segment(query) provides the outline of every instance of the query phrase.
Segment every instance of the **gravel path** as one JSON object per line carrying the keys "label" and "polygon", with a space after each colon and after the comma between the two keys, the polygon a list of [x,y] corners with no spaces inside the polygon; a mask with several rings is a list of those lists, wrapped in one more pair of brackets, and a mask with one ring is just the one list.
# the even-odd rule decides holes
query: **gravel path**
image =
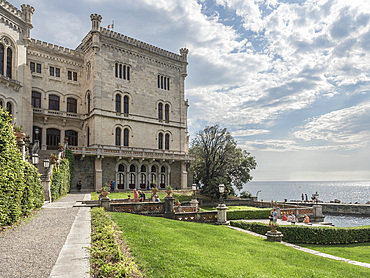
{"label": "gravel path", "polygon": [[76,201],[80,201],[84,198],[84,194],[71,194],[53,203],[44,205],[43,209],[30,219],[24,222],[19,226],[13,229],[8,230],[0,234],[0,278],[50,277],[49,276],[54,265],[70,231],[72,224],[76,217],[79,208],[72,208]]}

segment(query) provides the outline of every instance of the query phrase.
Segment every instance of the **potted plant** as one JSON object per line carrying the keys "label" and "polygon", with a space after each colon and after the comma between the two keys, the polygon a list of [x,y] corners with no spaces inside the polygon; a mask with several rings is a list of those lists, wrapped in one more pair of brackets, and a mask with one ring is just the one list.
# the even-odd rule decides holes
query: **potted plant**
{"label": "potted plant", "polygon": [[157,193],[158,189],[159,188],[153,187],[152,186],[152,190],[151,188],[153,194],[155,195]]}
{"label": "potted plant", "polygon": [[165,192],[167,193],[167,196],[165,197],[171,197],[172,189],[170,185],[169,186],[168,184],[167,189]]}
{"label": "potted plant", "polygon": [[58,145],[58,150],[59,150],[63,151],[64,149],[64,145],[59,142]]}
{"label": "potted plant", "polygon": [[16,141],[22,141],[22,138],[25,137],[26,134],[22,131],[22,126],[14,126],[13,129],[14,129],[14,133],[16,137]]}
{"label": "potted plant", "polygon": [[111,193],[107,191],[107,187],[105,184],[100,191],[100,193],[103,197],[104,198],[109,198],[107,196]]}
{"label": "potted plant", "polygon": [[58,158],[53,152],[50,156],[50,160],[56,162],[57,162]]}

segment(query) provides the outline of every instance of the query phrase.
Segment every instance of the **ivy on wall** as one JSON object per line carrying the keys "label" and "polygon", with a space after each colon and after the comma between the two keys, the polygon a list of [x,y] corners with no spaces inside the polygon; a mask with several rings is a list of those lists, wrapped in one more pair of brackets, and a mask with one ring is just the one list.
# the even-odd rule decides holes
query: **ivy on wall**
{"label": "ivy on wall", "polygon": [[53,169],[51,181],[51,187],[50,187],[52,198],[52,202],[66,195],[70,191],[71,185],[71,180],[73,175],[74,169],[74,156],[72,152],[67,148],[65,158],[60,161],[59,165],[54,167]]}
{"label": "ivy on wall", "polygon": [[21,216],[29,214],[31,210],[42,206],[44,199],[42,187],[37,170],[34,166],[22,160],[21,154],[16,143],[13,128],[9,114],[0,108],[0,226],[10,225],[18,221]]}

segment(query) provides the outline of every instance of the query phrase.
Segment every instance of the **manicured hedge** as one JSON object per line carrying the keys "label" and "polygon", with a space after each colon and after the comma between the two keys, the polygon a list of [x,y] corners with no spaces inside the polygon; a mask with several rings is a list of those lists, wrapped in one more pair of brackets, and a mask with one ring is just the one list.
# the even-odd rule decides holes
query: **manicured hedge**
{"label": "manicured hedge", "polygon": [[138,274],[138,270],[133,260],[125,255],[117,240],[116,230],[114,228],[114,224],[109,214],[102,208],[93,208],[91,211],[91,225],[92,231],[91,235],[90,256],[91,271],[92,277],[100,278],[107,277],[142,277],[133,275]]}
{"label": "manicured hedge", "polygon": [[[338,228],[340,227],[318,227],[295,225],[290,226],[281,226],[277,229],[284,234],[283,240],[287,242],[294,243],[317,244],[343,244],[363,242],[370,242],[370,227]],[[259,223],[251,223],[240,221],[231,221],[230,225],[237,227],[264,235],[271,229],[267,224]]]}
{"label": "manicured hedge", "polygon": [[69,160],[65,158],[66,159],[61,159],[59,165],[56,164],[53,169],[50,189],[53,202],[54,201],[65,195],[69,192],[71,183],[71,177],[69,165]]}
{"label": "manicured hedge", "polygon": [[248,219],[266,219],[269,217],[270,211],[272,209],[260,209],[256,210],[233,210],[227,211],[227,220],[231,220]]}
{"label": "manicured hedge", "polygon": [[15,139],[13,128],[9,115],[0,108],[0,226],[10,225],[18,221],[22,215],[27,215],[31,210],[42,206],[44,199],[42,187],[37,170],[33,165],[23,161]]}

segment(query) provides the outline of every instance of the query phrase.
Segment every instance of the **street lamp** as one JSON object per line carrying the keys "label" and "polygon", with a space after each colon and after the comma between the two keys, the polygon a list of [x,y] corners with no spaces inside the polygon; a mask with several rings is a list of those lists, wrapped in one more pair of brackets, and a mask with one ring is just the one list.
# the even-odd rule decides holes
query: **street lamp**
{"label": "street lamp", "polygon": [[50,159],[44,159],[43,163],[44,167],[45,168],[49,168],[50,163],[49,160]]}
{"label": "street lamp", "polygon": [[224,203],[223,198],[224,191],[225,189],[225,185],[223,184],[219,184],[220,201],[220,204],[223,204]]}
{"label": "street lamp", "polygon": [[37,165],[39,162],[39,155],[37,154],[32,154],[32,163],[33,165]]}
{"label": "street lamp", "polygon": [[194,200],[195,198],[196,194],[195,196],[196,187],[196,184],[192,184],[193,198]]}

